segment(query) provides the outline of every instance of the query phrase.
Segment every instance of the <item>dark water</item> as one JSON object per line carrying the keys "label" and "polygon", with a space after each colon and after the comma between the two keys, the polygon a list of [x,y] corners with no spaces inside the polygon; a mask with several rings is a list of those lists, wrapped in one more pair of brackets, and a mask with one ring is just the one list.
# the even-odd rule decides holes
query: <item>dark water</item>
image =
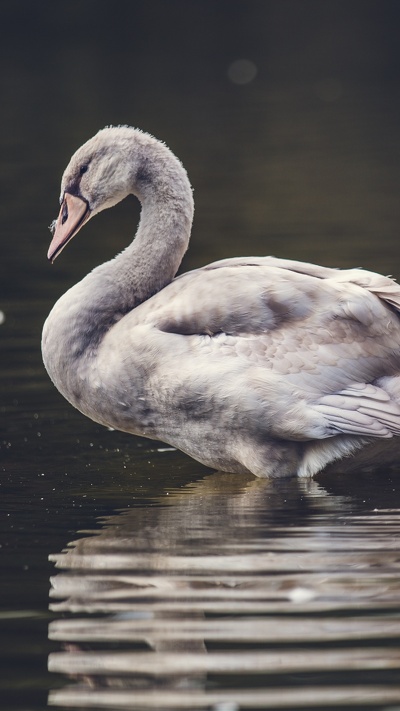
{"label": "dark water", "polygon": [[393,486],[388,486],[386,507],[370,508],[375,487],[362,480],[370,506],[345,496],[334,494],[317,485],[291,482],[273,486],[267,482],[215,474],[181,488],[173,488],[146,505],[139,501],[103,521],[102,529],[70,544],[64,552],[51,557],[58,569],[52,579],[51,608],[57,616],[50,626],[50,638],[63,645],[63,650],[51,653],[48,668],[73,680],[70,686],[51,691],[50,702],[57,706],[111,706],[117,708],[287,708],[364,707],[399,701],[399,552],[398,548],[399,512],[392,509]]}
{"label": "dark water", "polygon": [[[192,245],[183,266],[185,270],[224,256],[270,253],[335,266],[361,266],[400,276],[399,225],[399,146],[400,124],[398,3],[387,0],[354,2],[298,0],[100,2],[66,3],[5,2],[2,10],[0,176],[1,303],[0,564],[0,709],[39,711],[51,706],[73,709],[287,709],[374,709],[396,711],[400,708],[400,479],[398,446],[381,448],[336,466],[313,482],[284,481],[276,483],[213,472],[162,445],[103,429],[74,412],[53,389],[40,362],[40,337],[43,321],[57,297],[96,264],[123,248],[133,233],[139,210],[133,200],[95,219],[51,268],[47,263],[48,225],[58,212],[59,178],[72,151],[106,123],[130,123],[164,139],[185,163],[195,189],[196,214]],[[249,58],[257,72],[249,82],[240,85],[233,62]]]}

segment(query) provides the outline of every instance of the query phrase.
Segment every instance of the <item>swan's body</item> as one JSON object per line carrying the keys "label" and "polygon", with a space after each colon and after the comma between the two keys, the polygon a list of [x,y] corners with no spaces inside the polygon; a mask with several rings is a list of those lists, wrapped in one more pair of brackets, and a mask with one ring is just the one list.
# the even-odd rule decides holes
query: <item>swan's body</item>
{"label": "swan's body", "polygon": [[234,472],[251,472],[259,476],[313,475],[331,461],[347,455],[374,437],[391,437],[400,433],[400,288],[392,279],[358,269],[341,271],[272,257],[227,259],[174,278],[189,240],[193,211],[192,190],[182,165],[162,143],[130,127],[105,128],[76,152],[64,174],[61,195],[62,207],[48,255],[52,260],[90,216],[134,193],[142,203],[141,219],[135,240],[121,255],[94,270],[59,299],[44,325],[42,346],[45,365],[58,390],[77,408],[95,421],[128,432],[165,441],[211,467]]}

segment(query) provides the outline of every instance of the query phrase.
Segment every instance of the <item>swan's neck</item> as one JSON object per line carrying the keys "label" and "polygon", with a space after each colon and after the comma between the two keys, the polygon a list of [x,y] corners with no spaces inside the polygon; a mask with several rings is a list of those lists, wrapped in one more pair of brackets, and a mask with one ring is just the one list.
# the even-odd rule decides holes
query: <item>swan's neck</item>
{"label": "swan's neck", "polygon": [[[149,149],[147,145],[145,163],[148,172],[132,180],[132,192],[140,199],[142,207],[139,226],[134,240],[123,252],[110,261],[99,266],[63,295],[55,305],[44,325],[42,347],[45,366],[56,385],[71,402],[74,398],[70,391],[77,389],[76,378],[82,378],[82,370],[92,363],[99,346],[106,333],[120,318],[168,284],[175,276],[189,241],[193,212],[193,202],[191,188],[185,171],[177,159],[163,146],[158,144],[153,148],[156,154],[153,160],[149,160]],[[161,150],[162,161],[158,159]]]}
{"label": "swan's neck", "polygon": [[[182,204],[182,201],[174,201],[165,197],[153,200],[145,198],[142,203],[140,223],[134,240],[124,251],[112,260],[99,268],[103,279],[104,271],[112,281],[117,305],[126,311],[130,310],[166,286],[176,275],[189,241],[193,213],[190,203]],[[192,201],[191,192],[187,197]]]}

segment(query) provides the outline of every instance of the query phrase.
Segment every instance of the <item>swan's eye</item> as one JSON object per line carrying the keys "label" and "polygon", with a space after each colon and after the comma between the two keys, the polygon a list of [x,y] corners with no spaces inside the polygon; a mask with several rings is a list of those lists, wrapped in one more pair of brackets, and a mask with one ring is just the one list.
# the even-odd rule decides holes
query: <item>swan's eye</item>
{"label": "swan's eye", "polygon": [[67,204],[64,202],[62,213],[62,217],[61,222],[62,225],[67,221],[68,217],[68,211]]}
{"label": "swan's eye", "polygon": [[85,164],[80,167],[80,171],[79,171],[81,176],[85,173],[86,173],[88,169],[88,165]]}

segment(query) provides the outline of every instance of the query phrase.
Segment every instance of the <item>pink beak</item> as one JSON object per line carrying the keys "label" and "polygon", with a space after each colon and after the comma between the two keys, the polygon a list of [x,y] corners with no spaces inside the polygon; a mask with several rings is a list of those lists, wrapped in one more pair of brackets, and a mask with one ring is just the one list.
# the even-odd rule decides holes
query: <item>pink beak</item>
{"label": "pink beak", "polygon": [[51,243],[47,255],[49,260],[53,262],[65,246],[80,229],[84,223],[88,221],[91,215],[88,203],[83,199],[66,192],[61,207],[55,226]]}

